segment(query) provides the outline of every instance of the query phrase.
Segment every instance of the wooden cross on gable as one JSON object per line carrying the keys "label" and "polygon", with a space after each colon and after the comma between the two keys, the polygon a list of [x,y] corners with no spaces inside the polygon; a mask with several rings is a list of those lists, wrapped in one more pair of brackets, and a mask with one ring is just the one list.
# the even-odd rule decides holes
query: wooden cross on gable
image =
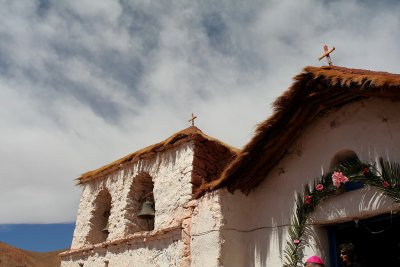
{"label": "wooden cross on gable", "polygon": [[319,56],[319,60],[321,60],[325,57],[326,57],[328,62],[329,66],[332,66],[332,62],[330,56],[330,55],[335,49],[335,47],[334,47],[330,50],[328,50],[328,46],[326,45],[324,45],[324,53],[320,58]]}
{"label": "wooden cross on gable", "polygon": [[190,119],[187,121],[191,122],[191,126],[194,126],[194,120],[198,117],[196,116],[192,113],[191,115],[191,119]]}

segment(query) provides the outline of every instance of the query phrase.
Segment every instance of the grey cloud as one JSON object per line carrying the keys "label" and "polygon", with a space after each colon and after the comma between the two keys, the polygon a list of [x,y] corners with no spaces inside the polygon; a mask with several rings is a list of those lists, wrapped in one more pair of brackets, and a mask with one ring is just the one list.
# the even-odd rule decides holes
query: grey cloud
{"label": "grey cloud", "polygon": [[[324,65],[317,60],[324,44],[337,47],[332,57],[335,64],[351,67],[399,72],[399,56],[397,52],[400,4],[395,1],[296,1],[180,1],[122,1],[71,0],[67,1],[21,0],[17,1],[0,1],[0,116],[2,137],[0,141],[1,180],[0,203],[7,203],[14,196],[20,197],[19,201],[7,207],[0,205],[1,223],[24,222],[50,222],[73,221],[76,212],[80,189],[75,187],[73,179],[83,172],[99,167],[140,148],[162,140],[171,134],[188,126],[188,117],[193,112],[198,115],[197,125],[205,132],[239,148],[251,137],[255,125],[271,113],[270,103],[290,85],[292,77],[306,65]],[[47,208],[46,202],[57,202],[60,206]],[[41,211],[33,214],[30,204]]]}

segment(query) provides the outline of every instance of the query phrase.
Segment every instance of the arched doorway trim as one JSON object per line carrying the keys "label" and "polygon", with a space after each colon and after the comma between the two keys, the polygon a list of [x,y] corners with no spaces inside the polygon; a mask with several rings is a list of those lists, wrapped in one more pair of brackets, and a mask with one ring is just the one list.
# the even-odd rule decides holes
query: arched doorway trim
{"label": "arched doorway trim", "polygon": [[310,233],[309,228],[309,218],[321,201],[333,196],[340,194],[344,191],[344,186],[349,182],[359,182],[376,188],[386,195],[392,198],[395,203],[400,203],[400,164],[386,161],[380,157],[378,166],[361,162],[358,157],[348,161],[344,160],[330,172],[315,180],[313,184],[305,184],[303,192],[296,195],[295,202],[295,210],[288,231],[288,238],[284,252],[284,267],[298,266],[298,263],[302,257],[302,251],[307,242],[307,235]]}

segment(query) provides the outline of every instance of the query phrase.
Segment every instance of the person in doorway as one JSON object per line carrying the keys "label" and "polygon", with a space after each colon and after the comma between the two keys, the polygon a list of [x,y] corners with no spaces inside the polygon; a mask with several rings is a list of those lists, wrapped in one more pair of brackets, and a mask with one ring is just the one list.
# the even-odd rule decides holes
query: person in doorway
{"label": "person in doorway", "polygon": [[355,246],[351,243],[346,243],[339,246],[339,256],[343,263],[343,266],[348,267],[363,267],[363,265],[362,265],[356,261],[356,255]]}
{"label": "person in doorway", "polygon": [[310,256],[312,257],[308,258],[304,265],[304,267],[323,267],[325,266],[322,260],[322,259],[317,256]]}

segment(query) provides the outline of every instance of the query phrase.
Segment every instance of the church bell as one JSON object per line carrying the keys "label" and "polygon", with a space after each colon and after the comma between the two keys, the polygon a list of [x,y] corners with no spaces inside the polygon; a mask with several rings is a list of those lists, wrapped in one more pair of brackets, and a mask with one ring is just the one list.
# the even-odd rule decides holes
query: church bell
{"label": "church bell", "polygon": [[150,219],[154,218],[155,215],[155,211],[153,207],[154,203],[148,200],[147,200],[143,203],[141,211],[139,212],[138,217],[145,219]]}

